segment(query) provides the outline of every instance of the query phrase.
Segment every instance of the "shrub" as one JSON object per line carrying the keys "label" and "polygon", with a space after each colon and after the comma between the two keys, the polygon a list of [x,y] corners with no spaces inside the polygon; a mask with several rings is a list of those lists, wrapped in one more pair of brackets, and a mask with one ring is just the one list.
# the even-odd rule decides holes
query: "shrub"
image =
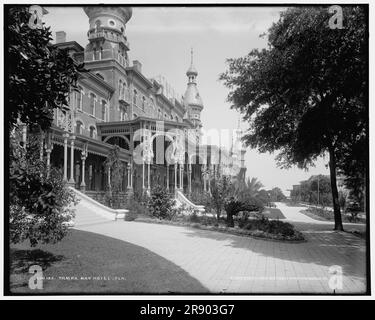
{"label": "shrub", "polygon": [[127,208],[133,217],[135,217],[133,220],[138,216],[141,215],[145,215],[149,216],[150,215],[150,211],[148,207],[149,197],[147,196],[140,198],[137,196],[133,195],[128,201],[127,206]]}
{"label": "shrub", "polygon": [[175,200],[174,200],[172,195],[163,188],[159,186],[151,190],[151,196],[148,203],[148,207],[150,211],[151,215],[160,219],[166,219],[171,220],[174,216],[176,212],[174,209],[175,204]]}
{"label": "shrub", "polygon": [[39,160],[39,141],[37,135],[29,134],[29,143],[26,149],[20,146],[15,140],[11,140],[9,181],[10,185],[10,218],[9,222],[11,242],[16,243],[29,239],[31,246],[35,246],[38,242],[47,243],[54,243],[60,240],[67,234],[69,223],[74,218],[74,210],[70,204],[77,204],[78,201],[73,192],[67,188],[59,172],[53,168],[47,175],[47,169],[43,161]]}
{"label": "shrub", "polygon": [[280,235],[283,237],[292,237],[296,235],[296,231],[293,226],[289,223],[284,222],[277,220],[270,220],[266,218],[261,218],[263,219],[259,219],[249,220],[244,227],[244,229],[249,230],[257,230],[276,235]]}

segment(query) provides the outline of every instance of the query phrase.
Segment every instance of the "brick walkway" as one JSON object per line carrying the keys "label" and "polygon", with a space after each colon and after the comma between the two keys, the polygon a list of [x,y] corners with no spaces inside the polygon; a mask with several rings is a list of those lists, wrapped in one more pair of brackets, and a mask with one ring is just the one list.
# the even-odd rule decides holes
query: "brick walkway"
{"label": "brick walkway", "polygon": [[333,232],[331,223],[320,223],[310,218],[305,220],[305,216],[300,218],[293,209],[290,213],[287,208],[281,208],[287,219],[306,235],[308,242],[295,244],[261,240],[215,232],[190,228],[134,222],[121,221],[81,225],[76,228],[123,240],[146,248],[180,266],[214,293],[333,293],[328,284],[329,276],[329,268],[334,265],[341,266],[343,274],[343,287],[336,293],[364,293],[366,289],[365,283],[365,241],[350,234]]}

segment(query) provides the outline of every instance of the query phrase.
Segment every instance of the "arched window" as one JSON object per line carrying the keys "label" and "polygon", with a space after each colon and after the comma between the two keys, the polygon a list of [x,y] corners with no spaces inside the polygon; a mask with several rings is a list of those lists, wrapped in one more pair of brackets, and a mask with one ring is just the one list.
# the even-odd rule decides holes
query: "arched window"
{"label": "arched window", "polygon": [[82,134],[83,128],[83,124],[79,119],[76,123],[76,134]]}
{"label": "arched window", "polygon": [[137,105],[137,90],[134,90],[133,95],[133,104],[136,105]]}
{"label": "arched window", "polygon": [[118,91],[119,97],[121,97],[122,84],[122,80],[121,79],[119,80]]}
{"label": "arched window", "polygon": [[126,87],[127,85],[125,81],[123,82],[122,91],[122,95],[123,99],[125,99]]}
{"label": "arched window", "polygon": [[96,130],[94,126],[90,126],[90,138],[91,138],[95,139],[96,137]]}
{"label": "arched window", "polygon": [[177,115],[175,118],[176,122],[179,122],[179,119]]}
{"label": "arched window", "polygon": [[91,93],[90,94],[90,114],[94,116],[95,116],[95,104],[96,98],[95,94]]}
{"label": "arched window", "polygon": [[96,48],[93,48],[93,60],[97,60],[97,52]]}
{"label": "arched window", "polygon": [[102,60],[103,58],[103,49],[104,48],[100,47],[99,56],[99,60]]}
{"label": "arched window", "polygon": [[82,103],[83,95],[83,91],[82,87],[79,86],[78,89],[79,90],[75,92],[76,100],[76,108],[80,110],[82,110]]}
{"label": "arched window", "polygon": [[103,121],[107,121],[108,120],[107,117],[107,108],[106,101],[104,100],[101,101],[102,113],[102,119]]}
{"label": "arched window", "polygon": [[146,99],[143,95],[142,100],[142,109],[144,112],[145,109]]}

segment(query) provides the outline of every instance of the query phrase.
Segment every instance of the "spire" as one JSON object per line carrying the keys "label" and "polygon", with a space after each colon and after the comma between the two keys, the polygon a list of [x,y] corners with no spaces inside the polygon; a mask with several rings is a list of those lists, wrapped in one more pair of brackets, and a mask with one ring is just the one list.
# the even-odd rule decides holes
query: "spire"
{"label": "spire", "polygon": [[193,64],[193,48],[191,48],[191,64],[189,68],[186,73],[189,79],[189,82],[195,82],[195,78],[198,74],[198,73]]}

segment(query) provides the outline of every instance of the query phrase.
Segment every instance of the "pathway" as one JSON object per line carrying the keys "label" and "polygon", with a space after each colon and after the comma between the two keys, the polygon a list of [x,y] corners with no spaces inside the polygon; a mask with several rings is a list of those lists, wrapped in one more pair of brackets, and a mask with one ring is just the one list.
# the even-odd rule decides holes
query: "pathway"
{"label": "pathway", "polygon": [[[282,207],[282,211],[288,220],[293,222],[309,238],[307,243],[288,243],[259,240],[251,238],[191,228],[135,222],[120,221],[77,225],[76,228],[104,235],[129,242],[144,247],[169,260],[182,268],[199,281],[213,293],[324,293],[328,294],[334,292],[329,285],[330,273],[330,267],[337,265],[335,270],[342,273],[342,288],[335,292],[340,293],[364,293],[366,289],[365,274],[365,241],[348,233],[333,232],[331,223],[318,223],[309,217],[299,216],[297,211],[287,209]],[[77,212],[78,220],[81,213]]]}

